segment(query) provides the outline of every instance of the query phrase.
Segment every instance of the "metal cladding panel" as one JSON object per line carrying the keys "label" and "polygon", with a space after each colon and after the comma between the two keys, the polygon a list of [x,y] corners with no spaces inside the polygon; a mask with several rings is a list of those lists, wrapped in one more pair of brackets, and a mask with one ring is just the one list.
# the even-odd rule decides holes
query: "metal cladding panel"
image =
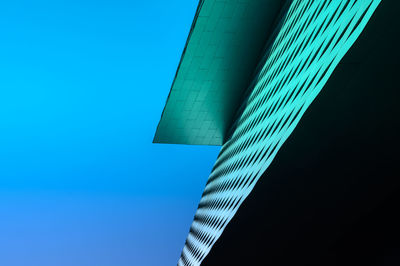
{"label": "metal cladding panel", "polygon": [[178,265],[200,265],[233,217],[242,203],[250,193],[259,179],[274,159],[280,148],[294,130],[309,106],[323,88],[334,70],[361,33],[381,0],[349,1],[345,0],[331,1],[306,1],[298,0],[292,2],[287,12],[283,17],[279,32],[273,40],[260,65],[259,72],[250,86],[249,96],[242,104],[242,111],[238,116],[231,136],[223,146],[208,180],[197,210]]}
{"label": "metal cladding panel", "polygon": [[239,105],[244,91],[248,86],[261,55],[272,26],[284,2],[280,0],[232,0],[228,1],[214,0],[205,0],[200,2],[172,87],[154,138],[155,143],[195,144],[202,145],[222,145],[227,130],[230,126]]}

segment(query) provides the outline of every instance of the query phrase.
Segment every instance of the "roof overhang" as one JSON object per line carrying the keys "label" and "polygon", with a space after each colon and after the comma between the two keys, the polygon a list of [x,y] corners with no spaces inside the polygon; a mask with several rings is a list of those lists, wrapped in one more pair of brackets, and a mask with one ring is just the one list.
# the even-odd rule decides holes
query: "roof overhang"
{"label": "roof overhang", "polygon": [[231,124],[244,93],[250,82],[267,40],[271,33],[277,17],[285,1],[279,0],[253,0],[231,1],[204,0],[199,2],[197,11],[165,106],[153,142],[160,143],[209,145],[222,145],[226,134]]}

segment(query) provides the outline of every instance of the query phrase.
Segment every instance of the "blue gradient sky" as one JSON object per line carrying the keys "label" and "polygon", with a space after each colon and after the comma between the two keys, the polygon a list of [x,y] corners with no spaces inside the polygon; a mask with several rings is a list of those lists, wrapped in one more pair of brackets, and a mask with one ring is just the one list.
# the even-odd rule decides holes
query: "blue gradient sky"
{"label": "blue gradient sky", "polygon": [[86,0],[34,1],[13,0],[0,2],[0,266],[75,266],[176,265],[208,175],[219,151],[219,147],[169,145],[152,144],[152,139],[173,79],[197,5],[198,0],[152,1],[125,0],[93,1]]}

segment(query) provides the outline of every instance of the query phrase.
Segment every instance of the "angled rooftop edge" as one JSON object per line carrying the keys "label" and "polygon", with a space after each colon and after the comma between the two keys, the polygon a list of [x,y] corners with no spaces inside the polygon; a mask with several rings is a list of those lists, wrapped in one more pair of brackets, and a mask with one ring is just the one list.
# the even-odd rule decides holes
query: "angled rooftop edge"
{"label": "angled rooftop edge", "polygon": [[279,0],[232,0],[228,1],[214,0],[200,0],[196,13],[167,101],[157,128],[153,142],[158,143],[212,145],[222,145],[226,133],[229,128],[238,107],[243,94],[249,84],[273,25],[285,1]]}

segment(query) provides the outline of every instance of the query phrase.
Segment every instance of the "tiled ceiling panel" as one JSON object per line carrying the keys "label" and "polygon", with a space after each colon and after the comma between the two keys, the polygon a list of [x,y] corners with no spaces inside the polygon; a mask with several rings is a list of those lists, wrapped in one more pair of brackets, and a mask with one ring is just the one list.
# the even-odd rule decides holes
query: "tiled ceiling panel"
{"label": "tiled ceiling panel", "polygon": [[193,144],[204,145],[222,145],[227,131],[237,110],[244,91],[248,86],[276,18],[284,1],[276,0],[231,0],[227,1],[205,0],[200,2],[175,78],[154,138],[155,143]]}

